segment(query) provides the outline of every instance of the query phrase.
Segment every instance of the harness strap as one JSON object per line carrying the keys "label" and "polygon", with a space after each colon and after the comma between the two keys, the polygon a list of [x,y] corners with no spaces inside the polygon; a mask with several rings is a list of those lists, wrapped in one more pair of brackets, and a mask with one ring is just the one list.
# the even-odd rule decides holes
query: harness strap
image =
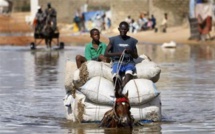
{"label": "harness strap", "polygon": [[[121,67],[122,63],[123,59],[124,61],[125,53],[125,49],[122,53],[121,57],[120,55],[119,61],[117,67],[117,71],[116,75],[119,75],[119,71]],[[116,88],[116,84],[118,83],[115,83],[118,81],[115,81],[114,85]]]}
{"label": "harness strap", "polygon": [[117,97],[116,102],[125,102],[129,103],[129,102],[128,98],[122,97],[124,98],[118,98]]}

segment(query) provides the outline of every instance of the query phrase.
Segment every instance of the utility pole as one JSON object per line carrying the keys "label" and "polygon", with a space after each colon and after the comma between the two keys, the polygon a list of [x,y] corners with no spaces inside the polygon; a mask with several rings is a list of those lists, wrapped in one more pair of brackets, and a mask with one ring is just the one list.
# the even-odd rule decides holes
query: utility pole
{"label": "utility pole", "polygon": [[33,19],[38,9],[39,3],[38,5],[38,0],[30,0],[30,8],[31,12],[31,16]]}

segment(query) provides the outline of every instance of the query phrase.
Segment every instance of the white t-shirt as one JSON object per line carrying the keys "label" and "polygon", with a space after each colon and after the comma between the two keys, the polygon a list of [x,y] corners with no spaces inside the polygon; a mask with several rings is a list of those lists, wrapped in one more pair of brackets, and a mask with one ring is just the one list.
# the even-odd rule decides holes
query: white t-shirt
{"label": "white t-shirt", "polygon": [[126,18],[125,21],[130,24],[131,22],[131,18]]}

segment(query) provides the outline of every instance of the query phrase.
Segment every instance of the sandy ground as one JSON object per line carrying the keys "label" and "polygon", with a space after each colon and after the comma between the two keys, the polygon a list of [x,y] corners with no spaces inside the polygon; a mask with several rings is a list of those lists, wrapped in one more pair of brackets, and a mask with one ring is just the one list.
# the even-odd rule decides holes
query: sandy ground
{"label": "sandy ground", "polygon": [[[32,42],[34,42],[34,39],[32,35],[33,30],[31,26],[25,22],[25,16],[29,15],[29,13],[14,13],[9,16],[0,16],[0,45],[24,45],[22,46],[28,45]],[[154,31],[146,31],[140,32],[133,34],[129,33],[128,35],[129,35],[136,38],[141,42],[153,43],[157,43],[161,44],[165,42],[175,41],[176,43],[193,45],[198,44],[204,44],[215,45],[215,40],[200,41],[194,40],[187,40],[190,36],[189,26],[187,25],[182,25],[184,26],[172,27],[168,28],[167,33],[154,33]],[[58,24],[60,31],[60,36],[59,40],[67,45],[74,44],[84,44],[90,41],[91,40],[89,34],[90,33],[81,33],[73,32],[71,25],[67,24],[62,24],[58,23]],[[111,30],[102,32],[101,41],[108,43],[108,37],[115,35],[119,34],[118,33],[117,29],[113,29]],[[215,31],[214,28],[211,34],[214,39],[215,35]],[[20,33],[22,34],[18,34],[14,35],[14,33]]]}

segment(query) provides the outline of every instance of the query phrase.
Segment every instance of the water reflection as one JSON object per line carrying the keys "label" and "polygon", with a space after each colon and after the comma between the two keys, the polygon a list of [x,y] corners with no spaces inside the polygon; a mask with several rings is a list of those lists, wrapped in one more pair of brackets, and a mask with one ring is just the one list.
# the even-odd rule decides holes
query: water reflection
{"label": "water reflection", "polygon": [[81,123],[83,124],[67,122],[66,124],[62,124],[62,128],[63,127],[69,128],[67,127],[73,126],[66,132],[69,134],[90,134],[88,133],[97,134],[133,134],[131,133],[136,134],[148,133],[151,134],[161,134],[161,124],[157,123],[147,124],[144,125],[144,127],[137,127],[137,126],[132,129],[132,130],[128,128],[117,128],[119,129],[112,128],[98,128],[99,124],[93,124]]}
{"label": "water reflection", "polygon": [[163,62],[178,62],[192,60],[211,60],[215,59],[215,46],[209,45],[196,45],[192,46],[186,45],[177,45],[177,47],[175,48],[164,48],[159,46],[161,45],[140,45],[142,44],[138,45],[138,53],[141,54],[146,54],[151,57],[154,61]]}
{"label": "water reflection", "polygon": [[162,45],[138,45],[138,53],[141,54],[147,54],[153,61],[160,62],[176,62],[187,61],[189,59],[190,55],[190,47],[185,45],[179,45],[175,48],[164,48],[160,46]]}
{"label": "water reflection", "polygon": [[[64,70],[66,59],[70,59],[74,61],[76,54],[84,54],[84,47],[66,47],[65,50],[57,51],[53,50],[49,51],[41,48],[37,51],[32,51],[25,47],[14,47],[6,46],[0,48],[0,110],[0,133],[20,133],[24,134],[35,133],[70,133],[76,133],[80,134],[89,133],[108,133],[112,134],[119,133],[127,133],[127,129],[106,129],[98,128],[98,124],[93,123],[87,124],[75,124],[70,122],[65,119],[64,109],[62,100],[65,94],[64,85]],[[194,46],[184,45],[179,45],[174,49],[170,49],[162,48],[161,45],[139,44],[138,49],[139,54],[146,54],[161,67],[162,72],[159,80],[156,84],[161,94],[163,121],[160,123],[145,124],[144,127],[134,127],[133,133],[147,133],[151,134],[168,133],[213,133],[215,130],[215,81],[215,46],[199,45]]]}
{"label": "water reflection", "polygon": [[35,68],[34,66],[35,72],[35,78],[37,82],[38,86],[47,86],[49,85],[51,81],[57,81],[57,77],[58,73],[57,69],[59,62],[59,51],[54,51],[46,50],[48,51],[36,52],[32,52],[32,54],[34,57],[34,62]]}
{"label": "water reflection", "polygon": [[196,60],[213,60],[215,57],[215,50],[214,52],[215,47],[213,46],[207,46],[201,45],[199,46],[191,46],[191,50],[190,55],[191,53],[191,58],[194,58]]}
{"label": "water reflection", "polygon": [[13,32],[10,33],[6,32],[7,33],[2,33],[1,31],[0,36],[6,37],[11,36],[32,36],[35,34],[31,32],[27,33],[23,32],[25,33],[22,32],[18,32],[14,33],[15,32],[11,33]]}

